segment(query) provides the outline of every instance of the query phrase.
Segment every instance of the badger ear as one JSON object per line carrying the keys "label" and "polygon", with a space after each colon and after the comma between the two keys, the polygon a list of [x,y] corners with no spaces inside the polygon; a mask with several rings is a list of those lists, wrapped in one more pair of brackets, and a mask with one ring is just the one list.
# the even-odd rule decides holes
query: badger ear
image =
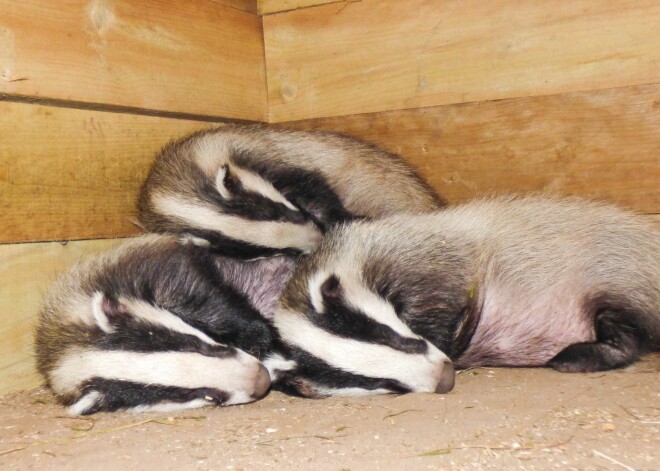
{"label": "badger ear", "polygon": [[182,245],[193,245],[199,247],[207,248],[211,247],[211,243],[209,240],[190,234],[184,234],[179,237],[178,241]]}
{"label": "badger ear", "polygon": [[319,288],[324,299],[331,299],[336,300],[340,298],[342,294],[342,289],[339,278],[333,274],[326,279]]}
{"label": "badger ear", "polygon": [[93,297],[92,304],[92,311],[95,322],[104,332],[109,333],[113,332],[116,326],[122,318],[126,317],[129,313],[128,308],[118,300],[101,292],[97,292]]}
{"label": "badger ear", "polygon": [[328,276],[326,273],[320,272],[310,278],[308,287],[310,295],[311,304],[318,313],[323,313],[325,310],[325,301],[338,300],[342,295],[342,289],[339,278],[336,275],[332,274]]}
{"label": "badger ear", "polygon": [[67,408],[67,413],[72,416],[88,415],[100,410],[100,405],[104,398],[103,394],[95,390],[91,390],[86,392],[77,400]]}
{"label": "badger ear", "polygon": [[263,364],[269,372],[271,383],[275,383],[289,372],[295,370],[297,367],[297,363],[293,360],[289,360],[279,353],[272,352],[263,360]]}
{"label": "badger ear", "polygon": [[229,165],[225,164],[218,169],[215,182],[216,188],[223,199],[230,199],[234,193],[236,193],[238,189],[238,179],[235,173],[231,171]]}

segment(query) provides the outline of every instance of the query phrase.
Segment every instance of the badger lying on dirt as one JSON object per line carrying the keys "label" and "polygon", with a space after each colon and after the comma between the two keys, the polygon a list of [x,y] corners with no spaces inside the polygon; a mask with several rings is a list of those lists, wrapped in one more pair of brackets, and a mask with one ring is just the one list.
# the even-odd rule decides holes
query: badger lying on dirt
{"label": "badger lying on dirt", "polygon": [[278,130],[257,126],[226,125],[215,129],[200,132],[166,146],[156,159],[142,188],[138,206],[138,218],[144,229],[153,232],[177,233],[200,245],[210,246],[216,253],[249,259],[283,253],[290,254],[308,253],[318,245],[324,232],[334,224],[356,217],[376,218],[400,212],[426,212],[438,209],[443,203],[416,172],[398,156],[362,141],[330,133]]}
{"label": "badger lying on dirt", "polygon": [[478,200],[425,215],[398,215],[374,222],[360,221],[339,226],[328,234],[319,249],[296,269],[275,310],[274,325],[281,339],[280,352],[264,360],[278,388],[310,397],[413,391],[446,392],[453,386],[454,367],[489,366],[550,366],[562,372],[587,372],[622,367],[635,361],[642,354],[660,350],[660,230],[644,218],[607,205],[571,198],[531,196]]}
{"label": "badger lying on dirt", "polygon": [[122,409],[137,411],[187,409],[212,404],[235,404],[249,402],[264,396],[270,384],[268,373],[258,360],[270,347],[272,337],[270,327],[264,317],[270,316],[280,292],[295,264],[293,260],[263,260],[244,262],[212,256],[205,250],[190,244],[183,245],[173,236],[148,235],[135,239],[112,251],[79,264],[55,284],[41,312],[35,340],[38,369],[60,400],[69,406],[69,412],[74,415]]}

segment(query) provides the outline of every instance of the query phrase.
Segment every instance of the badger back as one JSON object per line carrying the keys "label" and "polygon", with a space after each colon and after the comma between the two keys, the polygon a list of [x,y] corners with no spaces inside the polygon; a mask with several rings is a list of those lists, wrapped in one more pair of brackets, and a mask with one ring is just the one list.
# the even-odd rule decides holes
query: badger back
{"label": "badger back", "polygon": [[260,354],[270,347],[271,329],[245,297],[223,284],[213,260],[204,251],[192,246],[180,246],[175,238],[151,235],[138,238],[109,253],[85,261],[58,280],[42,308],[35,338],[37,365],[46,382],[73,414],[87,414],[103,410],[175,410],[211,404],[232,404],[248,402],[262,396],[270,385],[267,374],[258,359],[236,347]]}
{"label": "badger back", "polygon": [[660,249],[657,229],[639,216],[609,206],[571,198],[562,199],[533,196],[522,198],[499,198],[479,200],[426,215],[398,215],[377,221],[349,223],[329,233],[319,249],[295,271],[273,316],[281,353],[265,361],[277,386],[306,395],[411,391],[446,390],[448,358],[465,367],[479,364],[541,366],[572,344],[599,341],[603,313],[622,312],[613,328],[610,316],[607,328],[633,329],[639,352],[660,349]]}
{"label": "badger back", "polygon": [[437,209],[442,202],[411,167],[398,157],[374,146],[346,137],[328,133],[277,130],[256,126],[224,126],[195,134],[167,146],[156,159],[142,189],[139,201],[139,218],[142,225],[150,231],[184,233],[193,236],[194,240],[227,255],[251,258],[278,253],[308,253],[319,243],[322,232],[337,223],[356,217],[374,218],[402,211],[422,212]]}
{"label": "badger back", "polygon": [[[444,223],[459,227],[467,224],[479,251],[480,262],[476,276],[479,318],[469,346],[456,361],[461,366],[491,365],[508,366],[552,366],[562,371],[595,371],[624,366],[636,360],[640,355],[660,348],[660,234],[657,226],[644,217],[607,204],[571,197],[567,198],[529,196],[520,198],[500,198],[469,203],[454,211],[444,213],[452,220]],[[560,366],[556,360],[568,352],[580,352],[569,361]]]}

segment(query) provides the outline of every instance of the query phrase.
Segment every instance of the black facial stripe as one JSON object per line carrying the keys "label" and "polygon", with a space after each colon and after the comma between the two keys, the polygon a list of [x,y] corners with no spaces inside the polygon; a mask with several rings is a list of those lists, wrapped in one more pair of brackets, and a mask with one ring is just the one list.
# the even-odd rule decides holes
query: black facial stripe
{"label": "black facial stripe", "polygon": [[293,203],[311,217],[324,232],[334,225],[351,220],[354,216],[346,210],[338,194],[328,185],[320,174],[299,169],[290,169],[272,177],[273,185]]}
{"label": "black facial stripe", "polygon": [[411,392],[409,388],[396,380],[385,378],[373,378],[344,371],[331,366],[322,360],[302,350],[292,347],[287,347],[286,357],[294,360],[297,364],[296,368],[283,374],[276,383],[271,385],[272,389],[295,395],[306,397],[310,396],[303,391],[305,380],[311,381],[314,386],[320,386],[337,389],[342,388],[358,388],[366,390],[384,389],[396,393],[402,393]]}
{"label": "black facial stripe", "polygon": [[[470,343],[472,334],[479,321],[480,311],[478,286],[471,284],[472,280],[466,279],[459,271],[455,273],[450,270],[440,273],[430,265],[418,264],[407,266],[397,262],[397,255],[393,253],[383,257],[375,257],[368,259],[362,271],[364,282],[369,289],[388,301],[393,307],[399,318],[416,334],[421,336],[453,360]],[[448,266],[468,266],[472,262],[460,254],[443,249],[443,258]],[[387,267],[400,267],[395,273]]]}
{"label": "black facial stripe", "polygon": [[94,377],[86,382],[82,387],[83,395],[95,390],[103,394],[102,398],[91,408],[83,412],[84,415],[102,411],[115,411],[119,409],[153,405],[163,402],[183,403],[198,399],[205,399],[211,404],[222,404],[230,399],[230,394],[221,390],[210,388],[184,388],[172,386],[150,385],[132,382]]}
{"label": "black facial stripe", "polygon": [[324,298],[325,313],[312,313],[310,317],[313,323],[322,329],[338,336],[376,344],[384,345],[396,350],[409,354],[426,354],[428,349],[426,342],[421,339],[404,337],[396,332],[389,326],[381,324],[357,310],[345,305],[340,298],[336,299]]}
{"label": "black facial stripe", "polygon": [[245,241],[233,239],[219,233],[197,229],[186,229],[182,232],[207,240],[211,245],[211,250],[214,254],[246,260],[277,255],[285,255],[296,256],[302,253],[300,250],[293,248],[276,248],[257,245]]}
{"label": "black facial stripe", "polygon": [[[216,265],[216,258],[206,249],[189,244],[181,245],[173,238],[169,237],[134,246],[119,255],[118,260],[93,267],[82,276],[80,290],[91,298],[101,292],[113,302],[105,308],[112,308],[108,320],[115,333],[106,333],[91,324],[82,335],[78,324],[63,325],[59,338],[63,345],[79,345],[91,348],[103,348],[111,350],[158,351],[189,351],[215,356],[223,354],[224,347],[214,347],[194,336],[170,332],[156,320],[155,325],[146,325],[139,318],[130,313],[134,302],[144,302],[178,317],[184,322],[207,335],[216,342],[234,347],[259,356],[269,350],[272,338],[271,326],[249,302],[245,296],[223,280]],[[246,275],[257,279],[261,277],[260,270]],[[120,312],[127,311],[126,315],[115,315],[115,311]]]}
{"label": "black facial stripe", "polygon": [[222,197],[218,192],[215,186],[211,181],[207,181],[204,186],[200,191],[200,196],[205,200],[214,206],[221,208],[223,213],[230,215],[235,215],[247,219],[259,221],[279,221],[299,224],[303,224],[308,221],[304,214],[288,207],[284,204],[273,200],[262,194],[245,189],[239,182],[233,185],[230,190],[232,197],[228,199]]}
{"label": "black facial stripe", "polygon": [[[271,326],[258,310],[250,304],[245,294],[228,284],[219,271],[216,256],[209,256],[208,250],[194,246],[188,246],[190,254],[190,264],[200,273],[205,274],[203,284],[197,278],[184,283],[185,296],[176,296],[172,292],[168,298],[161,300],[158,306],[181,318],[186,323],[210,336],[216,342],[233,346],[259,357],[270,348],[272,337]],[[259,282],[265,284],[264,279]]]}
{"label": "black facial stripe", "polygon": [[252,171],[268,181],[293,204],[310,217],[324,232],[335,224],[352,219],[353,215],[345,209],[339,195],[332,189],[323,176],[319,172],[302,169],[282,164],[278,166],[275,162],[246,153],[239,152],[232,156],[233,160],[242,167]]}
{"label": "black facial stripe", "polygon": [[131,318],[121,322],[119,326],[113,326],[115,330],[108,334],[104,333],[94,344],[97,348],[104,350],[117,350],[137,352],[162,352],[166,351],[196,353],[206,356],[218,358],[234,358],[237,354],[236,349],[221,345],[212,345],[205,342],[196,336],[173,331],[158,325],[150,325],[135,319]]}

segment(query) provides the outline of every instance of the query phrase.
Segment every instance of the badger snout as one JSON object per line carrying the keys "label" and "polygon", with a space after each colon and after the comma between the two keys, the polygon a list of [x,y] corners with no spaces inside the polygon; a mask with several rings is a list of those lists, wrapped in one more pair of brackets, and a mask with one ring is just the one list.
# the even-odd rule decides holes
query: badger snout
{"label": "badger snout", "polygon": [[252,398],[256,400],[261,398],[266,395],[270,387],[271,383],[269,372],[263,364],[259,364],[256,376]]}
{"label": "badger snout", "polygon": [[444,361],[438,368],[436,377],[437,381],[435,388],[435,393],[442,394],[447,393],[453,389],[455,382],[455,370],[453,365],[451,361]]}

